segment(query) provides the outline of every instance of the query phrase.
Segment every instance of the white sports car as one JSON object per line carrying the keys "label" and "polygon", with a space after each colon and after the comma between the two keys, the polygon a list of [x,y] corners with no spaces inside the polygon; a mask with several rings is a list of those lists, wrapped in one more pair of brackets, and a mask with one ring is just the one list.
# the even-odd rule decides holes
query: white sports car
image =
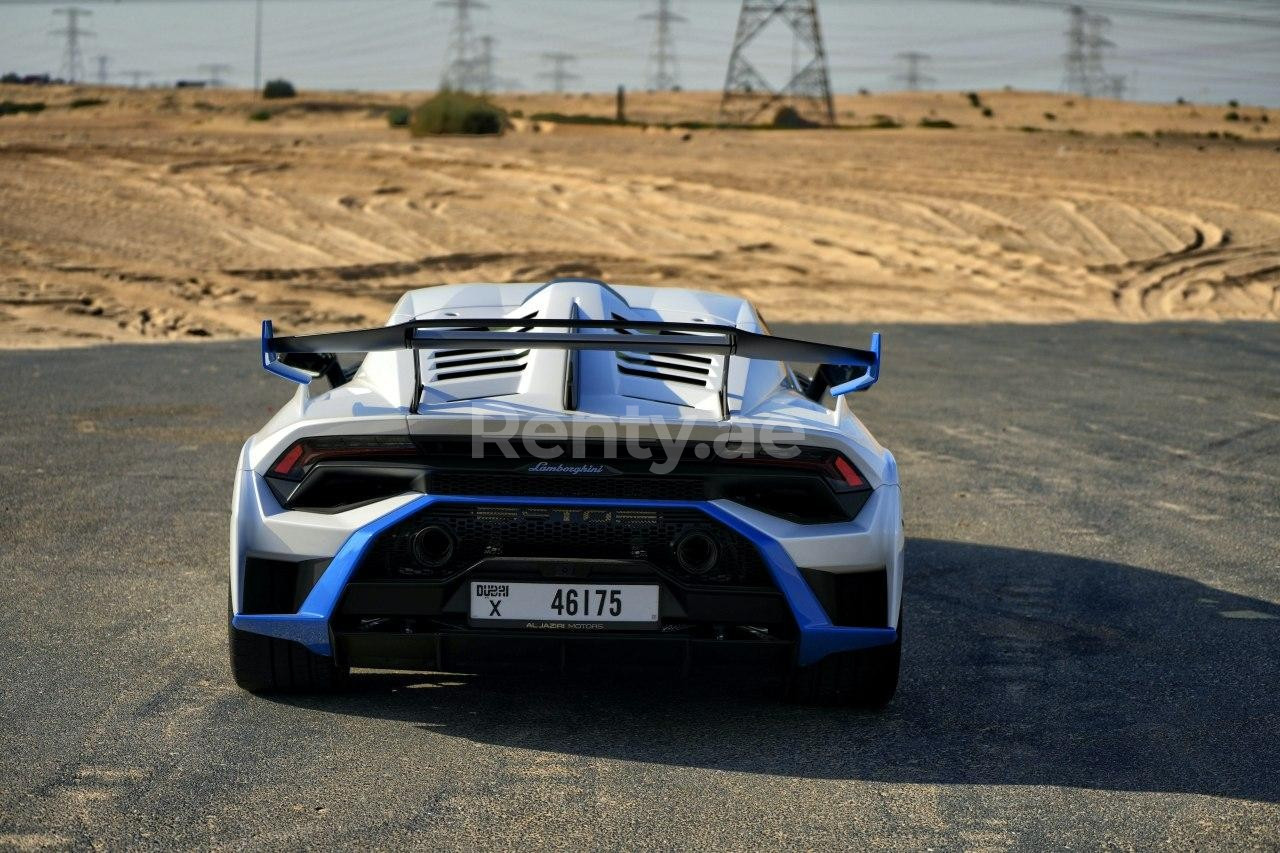
{"label": "white sports car", "polygon": [[[870,388],[880,373],[879,335],[865,351],[772,336],[748,301],[713,293],[563,279],[544,284],[477,284],[424,288],[403,295],[384,328],[285,338],[263,322],[263,367],[300,385],[292,399],[243,446],[234,489],[230,543],[230,655],[235,681],[250,691],[316,691],[340,687],[352,667],[472,672],[491,667],[582,669],[607,674],[635,664],[666,666],[687,673],[717,666],[743,666],[752,678],[778,673],[800,701],[880,706],[890,701],[898,681],[904,545],[897,466],[848,407],[845,394]],[[340,365],[341,353],[368,353],[356,369]],[[819,365],[810,376],[792,370],[791,363]]]}

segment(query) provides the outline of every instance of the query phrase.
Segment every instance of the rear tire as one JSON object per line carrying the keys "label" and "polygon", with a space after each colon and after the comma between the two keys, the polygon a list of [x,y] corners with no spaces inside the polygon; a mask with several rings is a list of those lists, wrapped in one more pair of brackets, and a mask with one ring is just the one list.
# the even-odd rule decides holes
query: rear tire
{"label": "rear tire", "polygon": [[834,653],[811,665],[794,667],[790,693],[793,701],[805,704],[849,706],[876,709],[885,707],[894,696],[899,678],[902,638],[902,617],[899,613],[897,638],[891,644],[853,651]]}
{"label": "rear tire", "polygon": [[228,615],[228,632],[230,665],[233,678],[239,687],[253,693],[325,693],[339,690],[345,685],[350,668],[336,666],[332,657],[315,654],[301,644],[236,629],[231,623]]}

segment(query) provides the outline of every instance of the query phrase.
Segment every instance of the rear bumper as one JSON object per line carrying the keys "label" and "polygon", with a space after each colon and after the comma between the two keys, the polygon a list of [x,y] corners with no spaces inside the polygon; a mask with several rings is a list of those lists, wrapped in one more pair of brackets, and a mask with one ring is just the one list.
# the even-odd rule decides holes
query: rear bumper
{"label": "rear bumper", "polygon": [[[690,663],[725,652],[732,658],[738,652],[762,652],[766,657],[781,654],[801,665],[812,664],[832,653],[889,644],[896,640],[898,629],[834,626],[783,543],[758,525],[717,502],[647,501],[486,496],[482,498],[422,495],[359,527],[344,540],[295,614],[235,614],[232,623],[238,629],[301,643],[314,653],[337,657],[355,665],[454,669],[474,653],[505,644],[499,656],[516,660],[525,653],[555,661],[634,647],[642,658],[650,654]],[[703,640],[654,634],[631,636],[609,633],[571,635],[507,634],[486,630],[461,634],[419,633],[409,639],[379,635],[335,634],[332,621],[344,593],[371,542],[379,533],[425,508],[438,503],[476,504],[496,502],[508,505],[696,509],[749,539],[757,548],[793,616],[797,630],[794,642],[768,641]],[[896,566],[900,578],[901,556],[899,545],[897,553],[882,554],[880,565]],[[894,507],[889,521],[898,526],[896,487],[881,487],[890,492]],[[890,604],[896,613],[896,589],[892,590]],[[709,647],[723,643],[719,651]]]}

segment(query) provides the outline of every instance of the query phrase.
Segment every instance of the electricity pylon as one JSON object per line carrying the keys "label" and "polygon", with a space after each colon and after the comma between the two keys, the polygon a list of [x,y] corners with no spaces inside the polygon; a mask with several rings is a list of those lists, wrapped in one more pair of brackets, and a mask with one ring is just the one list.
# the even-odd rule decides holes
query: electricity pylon
{"label": "electricity pylon", "polygon": [[576,61],[577,57],[572,54],[561,52],[548,52],[543,54],[543,59],[551,63],[553,67],[548,71],[542,72],[537,76],[552,80],[552,90],[558,93],[563,93],[568,81],[578,79],[580,75],[568,70],[568,63]]}
{"label": "electricity pylon", "polygon": [[895,79],[902,80],[909,91],[918,91],[922,85],[934,82],[935,78],[921,72],[921,65],[930,59],[930,55],[917,51],[910,51],[897,54],[897,58],[903,61],[906,65],[904,71],[895,75]]}
{"label": "electricity pylon", "polygon": [[452,8],[456,11],[450,35],[445,69],[441,81],[441,87],[467,91],[474,91],[482,88],[478,73],[478,60],[475,37],[470,14],[472,10],[487,8],[487,4],[478,0],[437,0],[436,6]]}
{"label": "electricity pylon", "polygon": [[653,20],[656,26],[654,44],[650,57],[652,72],[649,76],[649,88],[656,91],[675,91],[679,89],[678,69],[671,29],[672,23],[682,23],[687,20],[671,10],[671,0],[658,0],[657,11],[639,16],[639,20]]}
{"label": "electricity pylon", "polygon": [[80,19],[92,15],[90,10],[72,6],[53,9],[53,14],[67,17],[67,25],[63,28],[52,31],[53,35],[64,36],[66,40],[60,74],[69,82],[73,83],[82,79],[85,73],[80,39],[94,34],[81,28]]}
{"label": "electricity pylon", "polygon": [[224,77],[232,70],[232,66],[227,63],[206,63],[198,66],[198,70],[204,73],[204,77],[210,88],[217,88],[225,85],[225,81]]}
{"label": "electricity pylon", "polygon": [[[828,67],[818,19],[816,0],[743,0],[728,68],[721,104],[721,116],[743,123],[750,122],[771,106],[785,102],[810,113],[829,124],[835,125],[835,113],[830,84]],[[751,63],[746,55],[748,46],[775,19],[783,21],[792,31],[798,52],[803,47],[809,59],[800,65],[801,54],[797,52],[796,70],[785,85],[775,88]]]}

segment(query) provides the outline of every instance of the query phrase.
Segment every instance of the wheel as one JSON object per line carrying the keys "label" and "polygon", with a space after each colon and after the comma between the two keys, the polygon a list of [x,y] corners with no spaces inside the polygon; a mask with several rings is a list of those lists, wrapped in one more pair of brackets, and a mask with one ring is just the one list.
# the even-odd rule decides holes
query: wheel
{"label": "wheel", "polygon": [[891,644],[829,655],[813,665],[794,667],[791,683],[791,697],[794,701],[807,704],[836,705],[870,708],[881,708],[888,704],[895,694],[899,677],[902,637],[902,617],[899,613],[897,639]]}
{"label": "wheel", "polygon": [[301,644],[236,629],[231,623],[228,606],[228,630],[230,665],[234,680],[242,689],[255,693],[317,693],[330,692],[343,688],[349,672],[349,668],[336,666],[333,658],[313,653]]}

